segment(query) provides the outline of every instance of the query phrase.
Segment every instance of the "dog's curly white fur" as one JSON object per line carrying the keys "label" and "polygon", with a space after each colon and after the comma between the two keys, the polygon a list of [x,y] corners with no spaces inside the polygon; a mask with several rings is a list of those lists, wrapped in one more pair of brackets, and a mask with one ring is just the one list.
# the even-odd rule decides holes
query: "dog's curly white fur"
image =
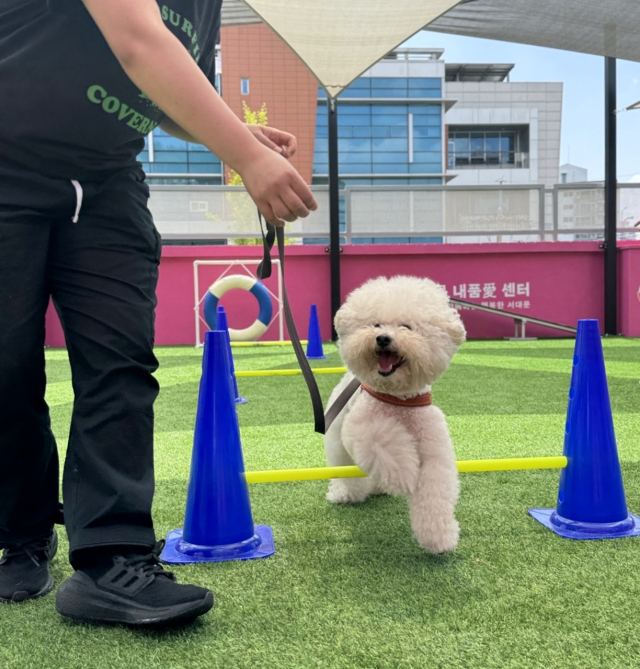
{"label": "dog's curly white fur", "polygon": [[[441,553],[453,550],[458,544],[459,526],[454,514],[459,488],[454,452],[444,414],[435,406],[408,407],[385,403],[359,388],[324,436],[328,465],[335,466],[355,464],[368,474],[367,478],[333,479],[326,497],[332,503],[355,503],[363,501],[367,496],[386,492],[408,497],[412,530],[420,545],[429,552]],[[329,407],[353,377],[376,392],[406,399],[426,393],[447,368],[454,353],[465,339],[465,330],[457,311],[451,307],[445,289],[429,279],[406,276],[397,276],[389,279],[381,277],[369,281],[351,293],[336,315],[335,325],[339,338],[340,353],[348,372],[330,396]]]}

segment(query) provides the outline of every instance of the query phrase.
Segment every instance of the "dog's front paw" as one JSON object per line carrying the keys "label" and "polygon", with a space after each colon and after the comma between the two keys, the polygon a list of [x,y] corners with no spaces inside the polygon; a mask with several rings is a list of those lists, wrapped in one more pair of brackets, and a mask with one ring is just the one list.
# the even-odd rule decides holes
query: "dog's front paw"
{"label": "dog's front paw", "polygon": [[362,485],[360,481],[351,481],[347,483],[342,480],[332,480],[330,484],[329,489],[326,495],[326,499],[333,504],[352,504],[359,503],[365,500],[369,493],[369,486]]}
{"label": "dog's front paw", "polygon": [[420,546],[430,553],[437,554],[447,553],[452,551],[457,547],[459,540],[459,524],[454,518],[453,520],[437,530],[432,528],[428,531],[418,528],[414,528],[414,534]]}

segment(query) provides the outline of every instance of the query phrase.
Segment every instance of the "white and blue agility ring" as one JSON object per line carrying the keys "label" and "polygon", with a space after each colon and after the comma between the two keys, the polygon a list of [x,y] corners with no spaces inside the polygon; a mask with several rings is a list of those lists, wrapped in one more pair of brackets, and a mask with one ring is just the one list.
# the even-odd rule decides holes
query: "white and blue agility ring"
{"label": "white and blue agility ring", "polygon": [[212,330],[216,330],[217,316],[217,309],[220,298],[229,290],[236,288],[247,290],[255,296],[259,305],[259,315],[252,325],[241,330],[229,328],[230,341],[252,341],[258,339],[268,328],[272,317],[273,309],[270,295],[266,288],[259,280],[248,275],[228,275],[218,280],[210,286],[204,300],[204,318],[207,324]]}

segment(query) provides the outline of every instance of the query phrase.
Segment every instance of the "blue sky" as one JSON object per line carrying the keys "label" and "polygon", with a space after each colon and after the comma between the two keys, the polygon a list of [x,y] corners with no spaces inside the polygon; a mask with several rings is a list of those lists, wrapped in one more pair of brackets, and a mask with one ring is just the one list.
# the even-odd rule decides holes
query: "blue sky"
{"label": "blue sky", "polygon": [[[552,49],[422,31],[406,42],[403,46],[445,48],[443,59],[448,62],[511,63],[515,65],[510,76],[511,82],[563,82],[563,108],[560,163],[569,162],[587,168],[590,181],[604,178],[604,58]],[[627,181],[634,175],[640,174],[640,110],[618,113],[618,181]],[[617,108],[623,108],[640,100],[640,63],[617,60]]]}

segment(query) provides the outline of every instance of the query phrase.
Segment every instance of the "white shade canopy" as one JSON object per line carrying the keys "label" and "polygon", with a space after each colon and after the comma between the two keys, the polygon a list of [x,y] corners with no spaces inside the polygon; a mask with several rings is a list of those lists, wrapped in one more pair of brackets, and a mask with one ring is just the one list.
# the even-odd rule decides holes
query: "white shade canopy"
{"label": "white shade canopy", "polygon": [[257,22],[263,20],[297,53],[332,97],[336,96],[363,72],[420,29],[542,46],[592,54],[640,61],[640,2],[636,0],[462,0],[313,0],[225,0],[223,4],[223,25]]}

